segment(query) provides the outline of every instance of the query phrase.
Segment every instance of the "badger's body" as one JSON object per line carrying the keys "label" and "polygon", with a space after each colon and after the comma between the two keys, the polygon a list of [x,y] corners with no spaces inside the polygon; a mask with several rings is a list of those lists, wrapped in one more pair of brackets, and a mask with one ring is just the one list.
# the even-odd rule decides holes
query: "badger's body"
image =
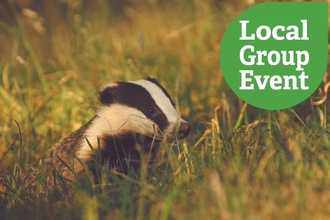
{"label": "badger's body", "polygon": [[[99,98],[101,105],[93,118],[79,129],[68,135],[53,147],[49,151],[43,165],[43,170],[41,174],[46,180],[46,186],[54,183],[56,176],[60,176],[70,180],[75,181],[76,176],[85,172],[85,163],[90,169],[92,174],[96,175],[93,165],[95,158],[95,152],[100,152],[101,163],[105,164],[109,164],[112,168],[116,168],[119,172],[126,173],[130,167],[137,168],[140,163],[140,157],[141,153],[149,153],[153,154],[159,142],[163,140],[170,142],[184,138],[189,135],[190,129],[190,125],[182,119],[176,110],[173,102],[166,91],[155,79],[147,78],[148,79],[135,81],[111,83],[101,89]],[[35,177],[30,176],[25,180],[30,191],[35,190],[36,184]]]}

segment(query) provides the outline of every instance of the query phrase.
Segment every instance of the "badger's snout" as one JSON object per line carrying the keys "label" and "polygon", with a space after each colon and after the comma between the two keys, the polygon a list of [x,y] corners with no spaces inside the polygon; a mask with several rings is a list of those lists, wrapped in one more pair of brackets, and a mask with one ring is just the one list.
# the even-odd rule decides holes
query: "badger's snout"
{"label": "badger's snout", "polygon": [[189,135],[191,128],[190,124],[182,119],[181,119],[179,123],[172,123],[164,132],[163,138],[168,142],[171,143],[179,139],[183,139],[187,137]]}
{"label": "badger's snout", "polygon": [[184,139],[185,138],[189,135],[191,128],[190,124],[188,122],[182,121],[184,122],[181,122],[179,127],[178,130],[178,134],[180,139]]}

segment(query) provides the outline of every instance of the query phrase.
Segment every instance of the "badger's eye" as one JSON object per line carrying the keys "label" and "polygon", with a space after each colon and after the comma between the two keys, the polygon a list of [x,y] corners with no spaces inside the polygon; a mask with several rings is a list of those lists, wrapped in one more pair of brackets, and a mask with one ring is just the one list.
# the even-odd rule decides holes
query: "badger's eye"
{"label": "badger's eye", "polygon": [[153,110],[155,109],[151,107],[147,109],[147,111],[149,114],[154,113],[155,110]]}

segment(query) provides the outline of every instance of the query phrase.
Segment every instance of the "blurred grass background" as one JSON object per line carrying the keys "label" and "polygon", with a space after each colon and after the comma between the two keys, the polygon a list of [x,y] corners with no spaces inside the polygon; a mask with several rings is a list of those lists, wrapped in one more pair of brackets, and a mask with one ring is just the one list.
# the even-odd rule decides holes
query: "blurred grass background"
{"label": "blurred grass background", "polygon": [[[0,4],[0,104],[2,111],[0,118],[0,219],[232,219],[328,219],[330,215],[330,181],[329,100],[318,106],[313,106],[310,101],[320,99],[324,94],[323,88],[329,79],[329,74],[325,75],[324,81],[312,97],[294,108],[277,111],[267,111],[254,108],[241,101],[229,88],[223,78],[218,58],[222,35],[232,19],[243,10],[262,1],[240,1],[210,0],[206,1],[122,0],[46,0],[2,0]],[[113,183],[111,188],[100,193],[81,187],[73,198],[46,203],[40,198],[29,200],[19,186],[18,179],[28,171],[30,166],[37,167],[48,149],[66,135],[78,128],[93,116],[97,106],[97,92],[99,87],[111,81],[140,79],[152,75],[165,87],[176,102],[183,117],[192,124],[193,130],[187,139],[174,146],[163,146],[163,164],[154,175],[154,181],[147,183],[141,178],[136,180],[127,179]]]}

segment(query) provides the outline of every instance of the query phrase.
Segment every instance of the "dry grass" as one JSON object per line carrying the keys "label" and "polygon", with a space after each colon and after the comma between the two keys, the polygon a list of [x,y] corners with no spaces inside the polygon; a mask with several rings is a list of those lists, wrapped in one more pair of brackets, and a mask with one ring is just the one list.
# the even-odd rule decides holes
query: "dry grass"
{"label": "dry grass", "polygon": [[[294,108],[278,111],[266,111],[254,108],[244,103],[232,93],[223,79],[218,58],[222,34],[231,20],[249,4],[238,1],[197,1],[149,1],[145,4],[135,0],[121,7],[121,13],[116,13],[103,1],[89,2],[88,7],[67,10],[64,18],[60,14],[59,2],[51,1],[43,5],[42,15],[45,19],[29,17],[27,12],[15,12],[13,17],[17,22],[0,21],[0,36],[6,43],[1,46],[0,63],[1,77],[0,88],[2,112],[0,119],[0,190],[0,219],[213,219],[328,219],[330,215],[330,182],[329,99],[314,107],[309,99]],[[47,203],[37,195],[27,195],[20,187],[19,179],[31,166],[36,168],[47,150],[61,138],[89,120],[94,113],[98,88],[110,81],[139,79],[148,75],[157,78],[177,102],[183,117],[193,125],[193,131],[187,139],[174,146],[163,146],[163,163],[151,177],[144,175],[137,177],[133,175],[123,180],[113,179],[112,185],[92,186],[84,185],[77,187],[73,197],[54,197],[54,201]],[[313,101],[325,96],[321,88],[314,96]]]}

